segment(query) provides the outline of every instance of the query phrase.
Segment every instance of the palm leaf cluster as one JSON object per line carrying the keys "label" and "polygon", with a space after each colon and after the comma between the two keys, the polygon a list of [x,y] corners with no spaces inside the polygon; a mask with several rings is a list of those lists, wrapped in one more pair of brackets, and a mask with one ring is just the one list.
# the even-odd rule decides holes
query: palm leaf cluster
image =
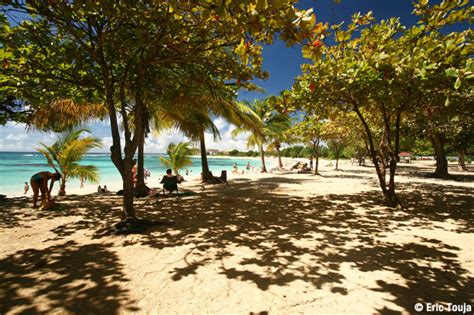
{"label": "palm leaf cluster", "polygon": [[172,169],[175,174],[178,174],[180,169],[184,168],[184,167],[192,165],[192,161],[190,157],[193,151],[190,145],[190,143],[186,142],[181,142],[176,144],[170,143],[167,150],[168,158],[164,157],[160,157],[160,161],[164,166]]}
{"label": "palm leaf cluster", "polygon": [[257,100],[252,104],[247,104],[248,108],[256,115],[261,123],[253,125],[253,128],[244,127],[240,127],[233,130],[232,135],[235,137],[243,132],[252,131],[247,140],[247,146],[249,147],[260,146],[273,140],[282,138],[285,131],[289,129],[291,125],[291,121],[288,116],[279,113],[275,111],[263,100]]}
{"label": "palm leaf cluster", "polygon": [[104,103],[81,103],[79,104],[70,99],[58,99],[48,104],[48,106],[42,107],[39,108],[32,113],[29,123],[29,127],[41,130],[46,130],[61,131],[82,124],[107,117],[107,109]]}
{"label": "palm leaf cluster", "polygon": [[40,143],[41,147],[35,149],[46,157],[48,164],[61,174],[61,181],[60,194],[65,194],[65,185],[67,180],[71,178],[82,178],[86,181],[93,183],[97,183],[99,180],[99,176],[97,167],[93,165],[81,165],[79,162],[83,159],[84,155],[92,149],[101,147],[101,141],[97,138],[89,136],[81,138],[82,133],[86,132],[89,133],[88,129],[77,129],[68,131],[62,134],[53,144],[49,146],[43,143]]}

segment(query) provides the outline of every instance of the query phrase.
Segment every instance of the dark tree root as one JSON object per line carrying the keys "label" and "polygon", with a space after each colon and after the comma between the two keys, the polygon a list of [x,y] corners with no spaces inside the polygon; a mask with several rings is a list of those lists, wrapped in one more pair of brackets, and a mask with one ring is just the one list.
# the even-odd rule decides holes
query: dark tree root
{"label": "dark tree root", "polygon": [[113,227],[113,233],[116,235],[141,234],[153,227],[167,225],[163,223],[165,222],[146,220],[148,219],[128,218],[117,223]]}

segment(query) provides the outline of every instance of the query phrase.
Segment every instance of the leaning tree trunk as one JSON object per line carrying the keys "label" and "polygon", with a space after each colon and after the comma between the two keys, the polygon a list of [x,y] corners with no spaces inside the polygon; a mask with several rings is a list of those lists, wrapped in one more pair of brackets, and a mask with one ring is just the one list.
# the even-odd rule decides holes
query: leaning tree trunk
{"label": "leaning tree trunk", "polygon": [[[383,165],[383,157],[379,160],[376,148],[375,147],[372,132],[367,122],[358,108],[355,105],[354,110],[362,123],[367,136],[367,141],[369,154],[375,167],[380,186],[383,194],[387,203],[391,207],[397,207],[402,205],[396,194],[395,190],[394,173],[390,177],[390,181],[393,185],[390,190],[387,184],[385,178],[385,168]],[[396,166],[396,161],[393,170],[395,173]]]}
{"label": "leaning tree trunk", "polygon": [[436,169],[434,175],[440,178],[446,178],[450,177],[448,170],[448,165],[446,157],[446,153],[444,147],[444,135],[438,132],[433,132],[431,138],[435,153],[436,163]]}
{"label": "leaning tree trunk", "polygon": [[205,182],[213,182],[214,178],[214,177],[210,171],[209,168],[207,157],[207,153],[205,143],[205,138],[204,131],[202,131],[199,136],[200,144],[201,161],[202,167],[202,181]]}
{"label": "leaning tree trunk", "polygon": [[464,149],[463,149],[459,150],[458,166],[460,170],[464,171],[468,171],[468,170],[465,164],[465,153]]}
{"label": "leaning tree trunk", "polygon": [[265,159],[263,145],[260,145],[259,147],[261,155],[262,169],[261,173],[266,173],[267,171],[265,161]]}

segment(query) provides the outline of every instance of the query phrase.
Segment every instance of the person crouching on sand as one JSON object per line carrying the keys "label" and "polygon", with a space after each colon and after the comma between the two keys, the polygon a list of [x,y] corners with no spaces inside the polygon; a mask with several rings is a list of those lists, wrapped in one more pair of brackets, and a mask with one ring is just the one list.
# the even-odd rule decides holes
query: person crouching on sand
{"label": "person crouching on sand", "polygon": [[[37,208],[36,204],[38,199],[39,192],[41,191],[41,205],[44,206],[45,202],[49,202],[51,199],[51,192],[55,181],[59,181],[61,177],[60,172],[53,173],[45,171],[44,172],[40,172],[33,175],[30,180],[30,184],[33,191],[33,208]],[[48,190],[48,183],[49,179],[51,182]]]}

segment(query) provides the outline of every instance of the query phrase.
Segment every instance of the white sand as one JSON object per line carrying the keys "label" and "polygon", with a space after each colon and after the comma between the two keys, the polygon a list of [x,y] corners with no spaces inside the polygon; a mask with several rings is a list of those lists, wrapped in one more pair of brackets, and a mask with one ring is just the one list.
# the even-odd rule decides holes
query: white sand
{"label": "white sand", "polygon": [[119,217],[121,199],[113,195],[78,195],[59,198],[57,209],[48,211],[32,210],[27,198],[15,198],[0,202],[0,313],[97,313],[184,314],[223,313],[332,314],[337,313],[366,314],[395,312],[412,313],[416,302],[473,303],[474,281],[473,175],[450,171],[465,181],[446,181],[424,177],[424,173],[433,171],[432,162],[401,166],[398,178],[400,195],[406,206],[403,211],[384,207],[374,172],[370,167],[351,166],[347,161],[340,164],[341,171],[335,171],[323,161],[320,175],[286,173],[232,175],[229,171],[230,183],[225,185],[200,185],[196,181],[184,183],[182,190],[191,190],[196,194],[175,198],[152,197],[136,200],[135,205],[139,216],[162,223],[145,233],[123,236],[110,235],[109,228]]}

